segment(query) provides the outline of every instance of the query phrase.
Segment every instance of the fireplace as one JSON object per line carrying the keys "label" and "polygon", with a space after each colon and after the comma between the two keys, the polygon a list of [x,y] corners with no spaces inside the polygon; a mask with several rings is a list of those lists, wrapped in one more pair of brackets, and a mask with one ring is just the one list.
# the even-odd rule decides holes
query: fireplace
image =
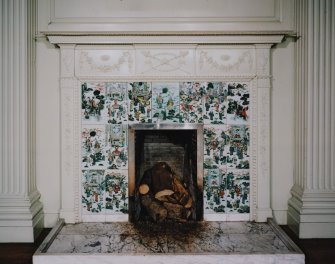
{"label": "fireplace", "polygon": [[[171,36],[167,39],[158,37],[148,38],[158,44],[151,43],[147,38],[132,36],[126,45],[113,45],[126,43],[117,36],[107,36],[103,39],[93,37],[49,36],[50,42],[59,45],[61,52],[61,135],[62,143],[61,148],[62,202],[60,215],[67,223],[88,222],[135,221],[135,208],[136,179],[145,172],[144,165],[136,164],[136,137],[141,136],[136,130],[182,130],[186,128],[197,131],[197,161],[196,186],[198,193],[203,193],[203,203],[202,210],[196,210],[193,219],[208,221],[245,221],[252,220],[263,222],[272,215],[270,204],[270,53],[271,44],[281,42],[282,36],[217,36],[209,36],[202,38],[187,36],[180,44],[180,36]],[[85,83],[91,85],[87,91],[87,99],[99,96],[102,103],[100,111],[83,111],[82,105],[83,100],[80,87]],[[83,142],[88,136],[102,141],[101,157],[98,151],[84,161],[86,148]],[[174,106],[162,105],[167,111],[161,111],[159,93],[173,99]],[[117,133],[117,142],[109,142],[108,137],[109,133]],[[101,113],[101,119],[95,119],[89,115]],[[161,83],[170,85],[167,93]],[[98,87],[100,91],[94,95],[94,87]],[[135,173],[140,166],[139,175]],[[85,139],[79,137],[84,134]]]}
{"label": "fireplace", "polygon": [[[202,167],[203,145],[202,141],[203,127],[201,124],[157,124],[138,124],[130,126],[129,135],[129,148],[134,150],[134,155],[130,155],[129,163],[129,167],[134,169],[129,174],[129,182],[135,183],[129,185],[130,190],[129,205],[129,221],[148,220],[161,221],[165,220],[170,221],[198,221],[203,219],[203,178]],[[132,174],[135,179],[130,179]]]}

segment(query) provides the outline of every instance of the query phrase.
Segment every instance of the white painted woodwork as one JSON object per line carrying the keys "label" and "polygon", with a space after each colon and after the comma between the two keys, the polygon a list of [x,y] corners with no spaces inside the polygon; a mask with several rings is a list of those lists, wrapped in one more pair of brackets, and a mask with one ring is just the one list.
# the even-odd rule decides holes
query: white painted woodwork
{"label": "white painted woodwork", "polygon": [[271,49],[271,67],[271,111],[271,167],[271,207],[273,211],[273,215],[276,222],[283,225],[287,225],[287,216],[288,200],[290,197],[290,190],[293,185],[293,177],[294,157],[293,152],[294,144],[293,140],[294,128],[294,113],[293,108],[295,83],[294,79],[295,73],[294,55],[295,49],[295,41],[288,37],[285,41],[277,45]]}
{"label": "white painted woodwork", "polygon": [[[255,146],[257,149],[257,181],[256,186],[257,190],[255,199],[257,199],[256,208],[256,220],[262,222],[266,221],[267,218],[272,217],[272,210],[270,206],[270,139],[270,84],[270,51],[271,45],[267,44],[257,44],[255,55],[257,59],[256,64],[256,75],[257,73],[256,85],[258,94],[256,103],[257,109],[257,126],[255,127],[257,135],[257,145]],[[254,126],[252,122],[250,126]],[[256,113],[252,113],[253,116]]]}
{"label": "white painted woodwork", "polygon": [[161,0],[141,0],[140,4],[137,0],[97,0],[93,1],[87,0],[39,0],[39,10],[38,31],[42,33],[91,34],[109,34],[142,33],[146,32],[163,34],[179,32],[190,33],[230,33],[234,34],[257,33],[282,33],[294,31],[294,21],[293,16],[295,8],[295,1],[291,0],[187,0],[180,1],[176,0],[165,1]]}
{"label": "white painted woodwork", "polygon": [[57,222],[59,218],[60,200],[60,147],[60,105],[59,82],[60,66],[59,57],[59,49],[57,49],[45,39],[38,38],[36,42],[36,140],[36,174],[37,188],[41,194],[41,202],[43,203],[44,219],[44,227],[53,227]]}
{"label": "white painted woodwork", "polygon": [[35,127],[36,123],[35,116],[35,46],[34,38],[35,30],[35,1],[13,0],[3,0],[0,5],[0,26],[1,30],[0,39],[0,74],[1,90],[0,141],[1,145],[0,164],[1,183],[0,188],[0,242],[33,242],[43,224],[42,204],[39,200],[40,195],[36,187],[36,173],[35,160],[36,148]]}
{"label": "white painted woodwork", "polygon": [[334,120],[335,114],[334,102],[335,98],[334,88],[335,64],[334,50],[335,46],[335,2],[330,0],[317,0],[313,1],[297,1],[297,30],[299,37],[296,48],[297,74],[297,86],[295,99],[295,152],[294,185],[291,191],[292,197],[289,201],[288,222],[291,227],[301,238],[322,237],[335,237],[335,167],[334,163],[335,157],[335,124]]}

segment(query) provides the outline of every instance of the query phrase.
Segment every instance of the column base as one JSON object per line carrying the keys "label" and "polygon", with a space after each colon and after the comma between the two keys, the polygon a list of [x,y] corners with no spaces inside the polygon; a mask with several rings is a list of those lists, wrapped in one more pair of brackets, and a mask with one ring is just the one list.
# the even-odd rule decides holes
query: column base
{"label": "column base", "polygon": [[37,192],[30,196],[33,198],[9,197],[5,198],[1,197],[0,208],[0,243],[5,243],[3,242],[11,243],[15,242],[28,243],[34,242],[42,230],[43,229],[44,221],[43,207],[41,202],[39,200],[39,193]]}
{"label": "column base", "polygon": [[333,191],[317,190],[318,191],[312,190],[304,191],[298,186],[294,186],[291,191],[292,195],[288,203],[288,218],[287,222],[289,227],[301,238],[335,238],[335,194]]}

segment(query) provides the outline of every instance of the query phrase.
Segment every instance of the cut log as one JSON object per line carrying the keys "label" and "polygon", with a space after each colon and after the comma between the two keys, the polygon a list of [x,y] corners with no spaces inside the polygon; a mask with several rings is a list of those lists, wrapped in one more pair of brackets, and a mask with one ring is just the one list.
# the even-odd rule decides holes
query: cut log
{"label": "cut log", "polygon": [[141,186],[140,184],[139,190],[140,194],[144,195],[148,193],[150,188],[149,187],[147,184],[142,184]]}
{"label": "cut log", "polygon": [[191,197],[190,197],[188,201],[184,206],[184,207],[188,209],[192,207],[193,201]]}
{"label": "cut log", "polygon": [[165,189],[155,194],[155,198],[159,200],[160,200],[161,197],[166,196],[172,195],[174,192],[171,190]]}
{"label": "cut log", "polygon": [[166,219],[168,213],[166,208],[160,202],[155,199],[152,199],[149,195],[145,195],[141,197],[141,202],[144,207],[149,215],[154,221],[158,222],[162,221]]}
{"label": "cut log", "polygon": [[190,210],[186,209],[182,206],[181,205],[172,203],[164,202],[164,206],[167,210],[167,218],[171,219],[182,220],[182,221],[187,220],[190,215]]}

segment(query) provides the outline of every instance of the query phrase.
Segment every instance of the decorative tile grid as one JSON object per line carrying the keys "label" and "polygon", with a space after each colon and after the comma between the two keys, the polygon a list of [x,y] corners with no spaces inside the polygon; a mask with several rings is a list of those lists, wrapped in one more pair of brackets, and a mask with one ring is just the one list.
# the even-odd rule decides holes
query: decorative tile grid
{"label": "decorative tile grid", "polygon": [[151,101],[152,95],[151,84],[146,82],[132,82],[134,83],[129,83],[128,88],[128,100],[129,110],[128,117],[129,123],[152,123],[151,110],[152,112]]}
{"label": "decorative tile grid", "polygon": [[82,91],[82,128],[81,143],[82,157],[81,161],[82,175],[82,214],[88,215],[111,214],[124,214],[128,212],[128,169],[127,116],[127,83],[83,83],[81,87]]}
{"label": "decorative tile grid", "polygon": [[180,85],[180,123],[203,123],[203,96],[205,92],[205,88],[203,85],[206,83],[192,82],[181,82]]}
{"label": "decorative tile grid", "polygon": [[[250,209],[250,186],[249,163],[250,159],[249,154],[250,133],[249,124],[249,110],[250,94],[248,84],[238,83],[226,83],[215,82],[207,84],[204,103],[204,205],[204,213],[249,213]],[[219,184],[212,184],[213,180]]]}
{"label": "decorative tile grid", "polygon": [[180,118],[179,108],[180,104],[179,93],[179,83],[153,83],[152,86],[153,99],[152,100],[153,114],[152,119],[154,123],[159,122],[171,123],[175,122],[179,122]]}
{"label": "decorative tile grid", "polygon": [[82,205],[84,214],[127,213],[128,203],[127,191],[128,186],[127,170],[128,166],[127,139],[127,123],[149,123],[153,122],[182,123],[204,123],[204,195],[205,213],[249,213],[249,185],[250,181],[249,172],[249,87],[243,83],[205,82],[147,83],[149,82],[115,83],[82,83],[82,167],[83,171],[82,194]]}
{"label": "decorative tile grid", "polygon": [[204,125],[204,180],[204,213],[215,213],[219,212],[230,213],[249,213],[250,198],[249,185],[250,181],[249,172],[249,140],[250,142],[249,127],[246,125]]}
{"label": "decorative tile grid", "polygon": [[108,123],[115,124],[119,124],[126,123],[128,119],[127,118],[127,102],[126,98],[127,94],[127,83],[106,83],[106,104],[108,119]]}

